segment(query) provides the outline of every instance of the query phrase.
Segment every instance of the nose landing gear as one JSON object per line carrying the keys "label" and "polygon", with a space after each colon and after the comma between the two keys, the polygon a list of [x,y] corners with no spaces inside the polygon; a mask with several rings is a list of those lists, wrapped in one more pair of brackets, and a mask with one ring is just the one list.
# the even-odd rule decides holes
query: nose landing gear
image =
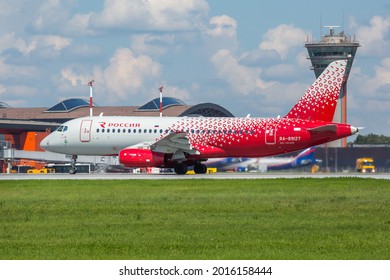
{"label": "nose landing gear", "polygon": [[71,167],[69,173],[72,174],[76,174],[77,172],[76,164],[77,160],[77,155],[72,155],[71,163]]}

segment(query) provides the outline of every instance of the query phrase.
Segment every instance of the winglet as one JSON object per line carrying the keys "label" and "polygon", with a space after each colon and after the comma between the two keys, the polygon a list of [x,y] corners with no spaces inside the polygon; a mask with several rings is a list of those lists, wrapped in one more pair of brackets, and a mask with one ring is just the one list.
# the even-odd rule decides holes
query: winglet
{"label": "winglet", "polygon": [[344,74],[348,60],[340,60],[330,63],[328,66],[306,92],[297,103],[285,117],[285,118],[289,118],[313,120],[318,120],[330,122],[332,121],[342,85],[344,81]]}

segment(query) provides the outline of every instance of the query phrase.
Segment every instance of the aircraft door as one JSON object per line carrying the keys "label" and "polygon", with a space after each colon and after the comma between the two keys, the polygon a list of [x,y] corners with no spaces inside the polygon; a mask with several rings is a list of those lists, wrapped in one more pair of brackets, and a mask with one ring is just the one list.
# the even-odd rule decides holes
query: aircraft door
{"label": "aircraft door", "polygon": [[273,145],[276,144],[276,132],[277,130],[276,125],[272,124],[266,124],[265,137],[265,143],[269,145]]}
{"label": "aircraft door", "polygon": [[81,122],[80,131],[80,141],[83,142],[89,142],[91,139],[91,132],[92,120],[84,120]]}

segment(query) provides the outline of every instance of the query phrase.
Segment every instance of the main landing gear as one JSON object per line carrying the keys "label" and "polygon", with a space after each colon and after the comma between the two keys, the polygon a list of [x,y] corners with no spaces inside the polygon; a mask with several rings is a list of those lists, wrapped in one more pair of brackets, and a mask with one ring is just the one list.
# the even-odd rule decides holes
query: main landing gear
{"label": "main landing gear", "polygon": [[77,172],[76,164],[77,160],[77,155],[72,155],[71,163],[71,167],[69,171],[70,174],[76,174]]}
{"label": "main landing gear", "polygon": [[187,173],[188,169],[188,166],[184,163],[177,163],[174,167],[174,169],[175,173],[179,175],[183,175]]}
{"label": "main landing gear", "polygon": [[[177,163],[174,168],[175,173],[179,174],[177,175],[182,175],[186,174],[188,170],[188,166],[184,163]],[[203,164],[199,163],[195,163],[194,166],[194,172],[197,174],[205,174],[207,171],[207,166]]]}
{"label": "main landing gear", "polygon": [[194,172],[197,174],[205,174],[207,171],[207,166],[203,164],[199,163],[195,163],[194,166]]}

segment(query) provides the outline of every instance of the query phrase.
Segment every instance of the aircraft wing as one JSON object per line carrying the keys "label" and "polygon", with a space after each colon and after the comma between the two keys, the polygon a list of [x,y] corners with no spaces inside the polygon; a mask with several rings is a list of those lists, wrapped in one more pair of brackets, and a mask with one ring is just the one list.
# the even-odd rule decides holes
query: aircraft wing
{"label": "aircraft wing", "polygon": [[176,132],[168,134],[161,139],[151,144],[150,149],[153,151],[168,154],[186,153],[192,155],[200,154],[200,152],[192,146],[188,138],[184,132]]}

